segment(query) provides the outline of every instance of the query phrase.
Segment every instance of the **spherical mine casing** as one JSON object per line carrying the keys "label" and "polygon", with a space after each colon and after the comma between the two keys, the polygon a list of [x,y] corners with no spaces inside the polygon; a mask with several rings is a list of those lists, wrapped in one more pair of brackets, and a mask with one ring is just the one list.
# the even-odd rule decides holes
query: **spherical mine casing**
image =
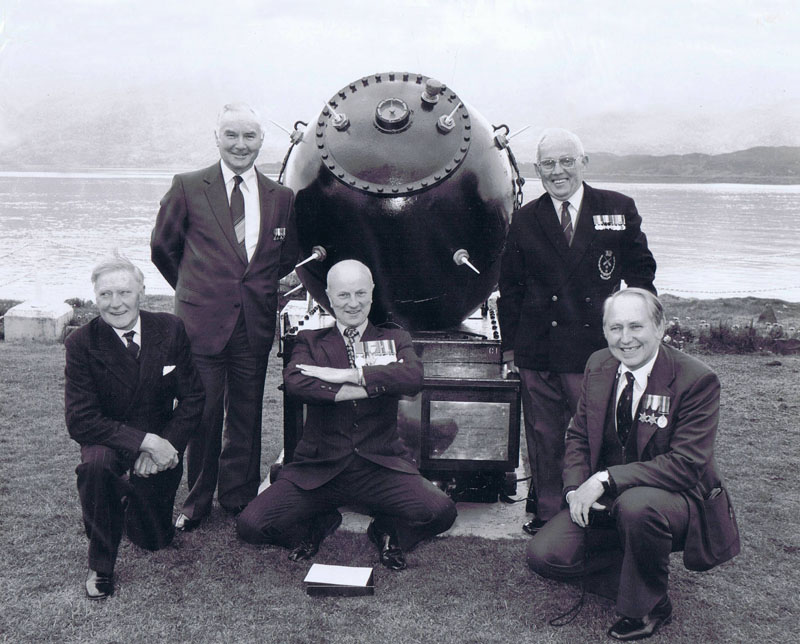
{"label": "spherical mine casing", "polygon": [[[309,292],[326,307],[325,276],[330,266],[343,259],[356,258],[371,268],[375,282],[371,318],[374,323],[393,322],[412,330],[446,329],[458,324],[487,298],[497,284],[502,250],[514,199],[513,176],[506,152],[495,145],[493,129],[484,118],[443,85],[438,101],[430,97],[440,86],[421,74],[385,73],[362,78],[339,91],[307,129],[289,156],[284,183],[296,192],[295,208],[301,249],[305,258],[318,245],[327,251],[325,260],[308,262],[296,271]],[[478,273],[465,263],[457,264],[453,255],[463,249]]]}

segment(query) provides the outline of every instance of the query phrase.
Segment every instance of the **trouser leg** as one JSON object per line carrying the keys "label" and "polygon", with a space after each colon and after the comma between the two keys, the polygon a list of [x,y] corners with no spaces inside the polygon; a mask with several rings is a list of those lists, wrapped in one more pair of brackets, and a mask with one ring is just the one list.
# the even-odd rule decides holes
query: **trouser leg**
{"label": "trouser leg", "polygon": [[346,471],[339,475],[339,484],[348,489],[349,503],[366,506],[375,517],[376,523],[383,531],[396,534],[401,548],[409,551],[420,541],[448,530],[455,520],[457,513],[455,505],[447,495],[421,475],[401,472],[382,467],[363,459],[357,459]]}
{"label": "trouser leg", "polygon": [[218,498],[221,505],[227,509],[245,505],[255,498],[261,481],[260,471],[263,398],[268,357],[268,351],[262,355],[256,355],[252,350],[248,339],[243,316],[239,320],[226,349],[227,359],[227,384],[225,390],[225,405],[226,417],[219,463]]}
{"label": "trouser leg", "polygon": [[90,568],[100,573],[110,575],[113,571],[122,534],[124,517],[123,498],[128,494],[130,487],[124,477],[127,463],[119,451],[100,445],[81,446],[81,462],[76,469],[78,489],[82,507],[83,519],[86,533],[89,540],[88,563]]}
{"label": "trouser leg", "polygon": [[314,519],[323,514],[337,511],[337,507],[344,504],[344,499],[335,488],[328,484],[312,490],[305,490],[284,478],[279,478],[254,499],[238,516],[236,522],[237,533],[245,541],[255,544],[272,544],[290,548],[297,546],[307,535]]}
{"label": "trouser leg", "polygon": [[542,576],[562,581],[575,581],[584,580],[587,590],[611,599],[616,598],[622,554],[616,532],[613,528],[581,528],[571,520],[568,510],[562,510],[553,518],[532,538],[527,547],[526,556],[529,567]]}
{"label": "trouser leg", "polygon": [[224,411],[224,396],[226,376],[226,358],[224,353],[216,355],[207,355],[193,354],[193,360],[200,376],[205,390],[205,402],[200,425],[190,437],[185,453],[185,459],[189,492],[184,502],[182,512],[191,519],[201,519],[210,513],[217,483]]}
{"label": "trouser leg", "polygon": [[172,518],[175,497],[182,475],[182,464],[147,477],[141,477],[131,474],[127,506],[125,514],[125,532],[129,539],[135,544],[148,550],[158,550],[169,544],[174,536],[174,528]]}
{"label": "trouser leg", "polygon": [[681,494],[644,486],[631,488],[620,495],[612,507],[612,516],[616,518],[617,529],[624,553],[620,577],[620,585],[617,600],[617,611],[626,617],[642,618],[668,593],[668,569],[670,552],[682,549],[684,545],[688,526],[688,504]]}
{"label": "trouser leg", "polygon": [[557,514],[562,505],[562,474],[565,436],[568,423],[575,411],[580,393],[581,374],[564,374],[536,371],[520,368],[520,376],[522,385],[521,394],[523,406],[526,442],[532,478],[529,493],[529,510],[534,511],[540,519],[547,521]]}

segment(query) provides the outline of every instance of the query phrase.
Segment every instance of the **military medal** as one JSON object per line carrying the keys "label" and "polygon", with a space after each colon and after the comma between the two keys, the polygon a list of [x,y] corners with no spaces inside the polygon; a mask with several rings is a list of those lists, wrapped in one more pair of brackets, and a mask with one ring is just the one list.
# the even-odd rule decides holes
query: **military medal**
{"label": "military medal", "polygon": [[670,409],[670,398],[666,396],[647,394],[645,397],[643,406],[644,410],[639,416],[639,422],[644,422],[655,425],[663,430],[668,424],[668,416]]}
{"label": "military medal", "polygon": [[613,273],[616,265],[616,259],[612,250],[605,250],[600,256],[598,260],[598,268],[601,279],[606,280],[611,279]]}
{"label": "military medal", "polygon": [[273,229],[273,241],[284,241],[286,234],[286,228],[282,227],[278,227]]}
{"label": "military medal", "polygon": [[607,230],[624,231],[626,228],[625,214],[604,214],[602,215],[593,215],[593,221],[595,230]]}

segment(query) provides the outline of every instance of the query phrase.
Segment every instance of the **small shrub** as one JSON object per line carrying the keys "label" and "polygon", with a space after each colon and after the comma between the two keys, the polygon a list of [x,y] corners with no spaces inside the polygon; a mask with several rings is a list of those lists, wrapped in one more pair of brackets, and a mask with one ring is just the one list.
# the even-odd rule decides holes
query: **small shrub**
{"label": "small shrub", "polygon": [[93,300],[85,300],[75,297],[65,300],[65,303],[70,304],[74,308],[90,308],[94,306]]}
{"label": "small shrub", "polygon": [[710,326],[708,334],[700,336],[699,345],[707,351],[719,353],[740,354],[764,351],[775,351],[775,341],[782,333],[781,328],[774,332],[771,328],[766,335],[760,334],[751,320],[749,325],[738,326],[723,322]]}

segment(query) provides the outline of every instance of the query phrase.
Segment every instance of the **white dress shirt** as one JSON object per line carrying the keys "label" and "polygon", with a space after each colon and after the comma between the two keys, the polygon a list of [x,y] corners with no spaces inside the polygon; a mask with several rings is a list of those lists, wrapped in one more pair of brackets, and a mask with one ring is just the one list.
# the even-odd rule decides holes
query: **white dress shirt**
{"label": "white dress shirt", "polygon": [[[248,261],[252,258],[259,239],[260,225],[260,207],[258,182],[254,166],[241,174],[242,180],[240,187],[244,200],[245,212],[245,244]],[[220,161],[224,181],[229,205],[230,205],[231,194],[235,184],[235,174],[224,162]]]}
{"label": "white dress shirt", "polygon": [[141,319],[138,315],[135,324],[133,328],[128,330],[112,327],[125,347],[127,347],[128,341],[122,336],[132,330],[134,331],[133,342],[139,345],[141,351],[142,344],[141,327]]}
{"label": "white dress shirt", "polygon": [[584,187],[582,183],[581,184],[572,196],[568,199],[563,201],[557,199],[551,195],[551,199],[557,215],[560,217],[562,209],[562,205],[565,201],[569,202],[568,210],[571,219],[573,230],[573,238],[577,228],[578,218],[584,194]]}
{"label": "white dress shirt", "polygon": [[623,364],[620,364],[618,371],[618,380],[615,401],[618,402],[627,383],[626,373],[630,371],[634,377],[634,383],[632,401],[632,416],[635,422],[635,414],[640,400],[646,389],[651,371],[658,355],[658,350],[649,361],[639,368],[635,370],[631,370]]}

